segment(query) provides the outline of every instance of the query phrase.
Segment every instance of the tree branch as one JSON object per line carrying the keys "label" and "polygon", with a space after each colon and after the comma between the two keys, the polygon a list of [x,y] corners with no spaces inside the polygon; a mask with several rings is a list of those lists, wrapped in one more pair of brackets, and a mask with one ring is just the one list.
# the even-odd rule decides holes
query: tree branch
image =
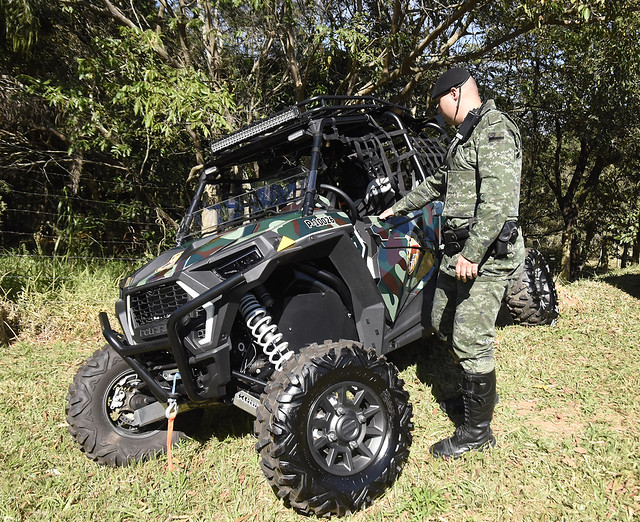
{"label": "tree branch", "polygon": [[304,98],[304,86],[300,72],[299,64],[295,55],[295,38],[290,24],[285,22],[284,27],[285,31],[284,38],[282,43],[284,48],[288,66],[294,84],[295,96],[296,101],[302,101]]}
{"label": "tree branch", "polygon": [[[424,38],[420,40],[410,54],[406,57],[400,65],[390,73],[382,75],[377,80],[373,80],[368,83],[358,91],[357,95],[368,95],[372,93],[380,87],[412,72],[411,70],[428,45],[432,43],[457,21],[464,17],[467,13],[477,5],[478,0],[464,0],[455,11],[448,16]],[[391,49],[387,48],[382,53],[391,53]]]}
{"label": "tree branch", "polygon": [[[122,11],[112,4],[110,0],[103,0],[104,3],[107,10],[116,21],[125,26],[138,32],[142,32],[130,19],[126,17]],[[158,43],[151,42],[152,47],[157,54],[165,61],[176,68],[180,68],[180,65],[172,58],[169,55],[162,45]]]}

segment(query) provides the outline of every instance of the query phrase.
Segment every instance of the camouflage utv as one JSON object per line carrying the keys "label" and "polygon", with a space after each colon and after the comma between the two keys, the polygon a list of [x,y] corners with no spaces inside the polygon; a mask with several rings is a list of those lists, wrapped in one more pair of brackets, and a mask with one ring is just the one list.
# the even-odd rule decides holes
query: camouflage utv
{"label": "camouflage utv", "polygon": [[[415,119],[407,109],[372,97],[322,97],[307,100],[214,142],[192,202],[179,228],[177,245],[122,281],[115,309],[122,333],[113,329],[104,312],[99,317],[107,345],[91,357],[76,374],[67,396],[67,420],[70,432],[88,457],[102,464],[125,465],[165,451],[167,440],[167,407],[179,410],[178,418],[219,403],[231,403],[255,417],[254,429],[262,468],[273,490],[287,504],[303,514],[340,515],[365,507],[394,483],[410,453],[412,407],[397,370],[384,356],[430,334],[430,309],[438,266],[441,202],[434,203],[411,215],[382,222],[376,216],[433,172],[442,163],[449,138],[437,122]],[[555,292],[548,270],[535,250],[524,274],[506,303],[516,321],[549,325],[557,315]],[[176,430],[173,443],[186,435]]]}

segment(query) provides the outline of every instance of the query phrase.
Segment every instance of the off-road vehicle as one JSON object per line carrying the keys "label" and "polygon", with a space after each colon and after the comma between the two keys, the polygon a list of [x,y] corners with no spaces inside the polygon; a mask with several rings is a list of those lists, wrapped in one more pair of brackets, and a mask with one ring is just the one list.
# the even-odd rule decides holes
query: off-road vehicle
{"label": "off-road vehicle", "polygon": [[[263,471],[277,495],[302,514],[341,515],[369,504],[395,481],[407,459],[411,442],[412,408],[397,369],[384,355],[422,338],[430,330],[429,315],[438,266],[441,203],[437,202],[411,215],[382,222],[376,216],[433,172],[442,163],[449,138],[438,122],[415,119],[407,109],[371,97],[324,97],[305,101],[214,142],[192,202],[180,226],[177,245],[122,281],[115,311],[123,333],[113,330],[105,313],[99,317],[107,343],[80,368],[68,391],[67,416],[70,432],[89,458],[101,463],[123,465],[165,451],[167,433],[166,409],[177,408],[180,416],[220,402],[231,403],[256,417],[254,428]],[[517,322],[551,323],[557,314],[553,282],[543,259],[534,250],[507,303]],[[174,443],[185,435],[174,431]]]}

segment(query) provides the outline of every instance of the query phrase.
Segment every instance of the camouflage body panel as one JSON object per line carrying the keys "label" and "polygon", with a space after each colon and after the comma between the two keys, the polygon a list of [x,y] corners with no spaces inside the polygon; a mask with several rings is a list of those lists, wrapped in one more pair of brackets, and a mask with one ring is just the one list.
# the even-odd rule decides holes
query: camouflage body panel
{"label": "camouflage body panel", "polygon": [[[292,212],[245,225],[195,241],[176,251],[167,262],[145,277],[132,284],[137,287],[155,282],[172,276],[203,260],[208,259],[224,248],[240,241],[246,241],[267,231],[272,231],[291,240],[290,246],[299,240],[316,233],[332,229],[352,226],[345,214],[338,212],[328,212],[316,213],[312,216],[302,217],[301,212]],[[126,286],[130,286],[132,282],[128,281]]]}
{"label": "camouflage body panel", "polygon": [[380,248],[376,256],[380,274],[378,286],[385,305],[389,312],[391,319],[395,320],[399,313],[409,300],[418,295],[430,278],[434,277],[437,269],[436,256],[439,234],[439,204],[431,204],[424,207],[422,211],[406,218],[397,218],[383,221],[371,216],[372,231],[379,239]]}

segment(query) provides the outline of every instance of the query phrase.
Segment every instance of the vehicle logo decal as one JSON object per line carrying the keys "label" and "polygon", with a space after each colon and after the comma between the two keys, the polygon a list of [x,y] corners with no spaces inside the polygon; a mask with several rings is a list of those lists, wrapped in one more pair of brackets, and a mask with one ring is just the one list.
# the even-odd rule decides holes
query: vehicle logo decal
{"label": "vehicle logo decal", "polygon": [[181,256],[182,256],[183,252],[182,251],[173,255],[166,264],[159,268],[156,272],[156,274],[160,275],[160,272],[164,272],[164,277],[170,277],[173,273],[172,268],[175,268],[175,265]]}
{"label": "vehicle logo decal", "polygon": [[279,252],[295,244],[295,240],[292,239],[285,236],[283,236],[277,248],[278,253]]}
{"label": "vehicle logo decal", "polygon": [[328,225],[337,224],[334,218],[330,216],[319,216],[312,219],[308,219],[304,221],[305,225],[309,228],[313,228],[320,227]]}

